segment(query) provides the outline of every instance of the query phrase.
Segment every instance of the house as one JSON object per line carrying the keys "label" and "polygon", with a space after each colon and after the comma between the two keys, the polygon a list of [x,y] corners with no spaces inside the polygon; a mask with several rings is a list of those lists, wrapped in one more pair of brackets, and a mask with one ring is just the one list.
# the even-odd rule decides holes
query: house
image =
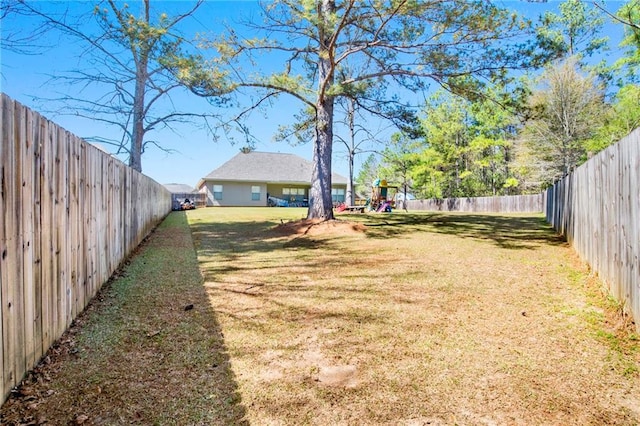
{"label": "house", "polygon": [[[200,180],[197,185],[198,191],[206,194],[206,206],[268,206],[268,196],[272,200],[285,201],[287,205],[307,206],[312,172],[313,163],[293,154],[261,152],[241,152]],[[334,203],[343,202],[345,198],[347,178],[333,172],[332,177],[332,192]]]}

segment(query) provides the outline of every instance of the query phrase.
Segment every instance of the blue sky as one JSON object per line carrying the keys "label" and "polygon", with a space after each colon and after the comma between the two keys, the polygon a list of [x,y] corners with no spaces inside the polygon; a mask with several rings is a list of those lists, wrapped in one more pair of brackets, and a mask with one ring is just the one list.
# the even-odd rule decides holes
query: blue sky
{"label": "blue sky", "polygon": [[[2,72],[0,83],[2,91],[23,104],[39,112],[71,132],[82,137],[96,136],[118,138],[115,130],[94,121],[56,114],[47,110],[47,104],[38,99],[72,93],[90,97],[95,94],[92,87],[78,93],[78,87],[51,84],[50,77],[82,66],[81,45],[59,41],[51,35],[42,42],[56,46],[37,55],[19,55],[2,49]],[[142,157],[143,173],[161,183],[183,183],[194,186],[199,179],[237,154],[242,144],[232,145],[222,137],[217,143],[207,131],[191,125],[180,125],[175,132],[166,130],[152,135],[162,146],[177,151],[170,154],[153,148],[146,151]],[[274,142],[273,137],[279,125],[291,122],[294,114],[299,111],[300,104],[283,96],[267,112],[254,114],[250,122],[253,134],[258,138],[256,149],[260,151],[294,153],[311,161],[312,147],[310,143],[294,147],[282,142]],[[256,1],[208,1],[198,11],[194,19],[187,20],[181,29],[186,36],[205,31],[219,32],[223,21],[233,25],[238,18],[257,12]],[[174,104],[184,110],[199,112],[211,111],[212,107],[203,99],[183,91],[174,97]],[[537,3],[504,0],[497,2],[507,7],[523,10],[532,18],[545,10],[555,10],[559,2]],[[184,1],[152,1],[153,8],[169,12],[184,10],[190,2]],[[339,143],[334,143],[334,172],[347,176],[347,164]],[[41,2],[37,4],[52,7],[68,6],[71,10],[86,8],[88,2]],[[28,26],[28,22],[12,19],[2,23],[3,38],[6,33],[16,28]],[[622,29],[618,26],[607,26],[608,35],[613,39],[619,39]],[[365,154],[356,157],[356,170],[366,158]],[[622,2],[607,2],[611,10],[616,10]],[[613,55],[619,54],[612,43]]]}

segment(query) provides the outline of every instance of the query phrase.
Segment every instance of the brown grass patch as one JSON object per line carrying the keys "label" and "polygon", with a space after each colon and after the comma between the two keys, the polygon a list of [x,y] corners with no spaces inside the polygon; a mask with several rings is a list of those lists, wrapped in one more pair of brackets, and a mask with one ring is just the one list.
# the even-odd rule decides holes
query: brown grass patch
{"label": "brown grass patch", "polygon": [[[261,226],[245,241],[231,228],[213,238],[206,237],[218,225],[195,225],[194,235],[211,304],[219,316],[248,418],[251,424],[633,424],[640,422],[638,375],[631,370],[639,364],[637,354],[622,354],[597,335],[603,323],[584,319],[600,308],[584,294],[588,273],[566,244],[554,235],[539,217],[506,217],[486,215],[392,215],[353,215],[348,218],[366,225],[367,232],[353,232],[329,225],[311,236],[304,220],[274,227],[292,232],[274,232]],[[191,214],[193,220],[209,221]]]}

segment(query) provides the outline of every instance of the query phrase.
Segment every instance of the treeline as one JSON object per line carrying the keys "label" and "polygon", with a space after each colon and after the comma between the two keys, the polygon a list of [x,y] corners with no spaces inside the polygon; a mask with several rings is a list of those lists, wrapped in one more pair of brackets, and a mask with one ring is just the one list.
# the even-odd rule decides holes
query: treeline
{"label": "treeline", "polygon": [[[596,7],[590,8],[583,2],[570,0],[560,4],[558,14],[548,12],[539,18],[537,34],[539,45],[555,48],[557,54],[537,76],[524,74],[509,85],[486,84],[481,94],[466,98],[444,90],[437,91],[426,101],[413,132],[395,134],[385,146],[367,158],[356,179],[358,191],[365,195],[374,178],[383,178],[408,190],[420,198],[469,197],[537,193],[640,125],[640,90],[638,68],[640,54],[640,2],[635,0],[624,5],[613,17]],[[603,58],[611,56],[612,48],[608,39],[600,36],[607,21],[612,19],[614,24],[624,26],[624,38],[616,50],[617,61],[608,64]]]}

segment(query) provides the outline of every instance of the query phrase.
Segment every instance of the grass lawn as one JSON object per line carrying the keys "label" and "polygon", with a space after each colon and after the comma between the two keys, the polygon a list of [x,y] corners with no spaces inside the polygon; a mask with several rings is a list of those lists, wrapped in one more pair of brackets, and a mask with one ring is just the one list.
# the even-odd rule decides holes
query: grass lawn
{"label": "grass lawn", "polygon": [[301,227],[286,225],[287,220],[300,218],[306,212],[286,209],[207,209],[190,212],[189,219],[208,295],[222,329],[247,418],[251,424],[394,424],[640,424],[640,387],[636,336],[625,332],[607,313],[615,312],[615,306],[609,305],[570,248],[558,238],[539,216],[511,216],[444,214],[347,215],[341,218],[367,225],[365,233],[349,222]]}
{"label": "grass lawn", "polygon": [[341,215],[341,221],[318,224],[296,221],[307,214],[303,208],[209,208],[171,214],[78,321],[1,409],[1,424],[58,424],[293,425],[571,425],[640,424],[640,343],[616,305],[599,291],[599,285],[564,242],[553,233],[541,216],[414,213]]}

